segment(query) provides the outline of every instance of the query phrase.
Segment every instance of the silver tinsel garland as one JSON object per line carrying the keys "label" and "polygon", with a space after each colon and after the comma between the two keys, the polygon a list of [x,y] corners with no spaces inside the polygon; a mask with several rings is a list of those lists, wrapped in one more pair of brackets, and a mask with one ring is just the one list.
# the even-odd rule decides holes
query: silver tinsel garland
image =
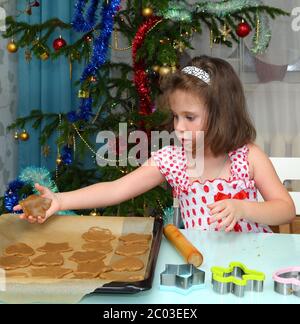
{"label": "silver tinsel garland", "polygon": [[[41,167],[26,167],[25,169],[21,171],[20,176],[17,178],[20,180],[24,183],[31,186],[34,194],[39,194],[38,190],[35,187],[35,183],[37,183],[47,188],[55,193],[59,192],[58,191],[58,188],[55,182],[52,180],[50,172],[45,168]],[[76,214],[72,211],[60,211],[56,213],[59,215],[74,215]]]}
{"label": "silver tinsel garland", "polygon": [[[221,18],[225,18],[228,15],[236,13],[248,8],[258,7],[263,5],[263,2],[259,0],[228,0],[230,1],[210,2],[206,1],[196,3],[198,10],[199,10],[205,13],[211,14]],[[263,54],[266,50],[270,42],[271,38],[271,31],[269,25],[269,20],[267,15],[257,12],[257,20],[259,21],[258,28],[253,38],[253,45],[251,49],[252,53],[257,54]]]}

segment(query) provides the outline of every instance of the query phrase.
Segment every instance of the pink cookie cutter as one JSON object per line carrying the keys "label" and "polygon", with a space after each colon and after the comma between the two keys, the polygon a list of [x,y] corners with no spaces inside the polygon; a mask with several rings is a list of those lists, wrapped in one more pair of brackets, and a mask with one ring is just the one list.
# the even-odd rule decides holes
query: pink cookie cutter
{"label": "pink cookie cutter", "polygon": [[273,277],[274,283],[274,288],[275,292],[285,295],[289,295],[293,294],[298,297],[300,297],[300,266],[296,266],[298,267],[291,267],[279,270],[274,273],[272,279]]}

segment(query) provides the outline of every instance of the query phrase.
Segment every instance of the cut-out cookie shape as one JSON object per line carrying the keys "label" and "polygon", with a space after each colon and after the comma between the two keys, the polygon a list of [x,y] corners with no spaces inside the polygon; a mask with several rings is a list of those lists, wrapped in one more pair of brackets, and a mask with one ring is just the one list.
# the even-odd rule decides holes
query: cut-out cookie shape
{"label": "cut-out cookie shape", "polygon": [[77,279],[85,279],[94,278],[98,277],[100,273],[106,272],[111,270],[111,267],[106,266],[102,260],[96,260],[98,261],[88,262],[78,264],[77,270],[74,273],[74,277]]}
{"label": "cut-out cookie shape", "polygon": [[70,273],[72,273],[73,270],[71,269],[53,266],[50,267],[42,268],[31,269],[31,273],[32,277],[37,277],[51,279],[58,279],[62,278],[66,275]]}
{"label": "cut-out cookie shape", "polygon": [[216,267],[211,267],[212,275],[212,282],[214,291],[220,294],[226,294],[231,292],[239,297],[243,297],[246,290],[261,292],[263,291],[263,285],[265,278],[264,273],[253,270],[249,270],[244,264],[237,262],[231,262],[228,268]]}
{"label": "cut-out cookie shape", "polygon": [[37,266],[58,266],[63,264],[64,263],[64,259],[61,254],[60,254],[56,252],[51,252],[38,256],[31,261],[32,265]]}
{"label": "cut-out cookie shape", "polygon": [[83,250],[92,251],[96,251],[101,253],[106,254],[110,253],[113,249],[110,243],[106,242],[90,242],[83,244],[82,248]]}
{"label": "cut-out cookie shape", "polygon": [[130,234],[123,235],[119,237],[119,240],[123,242],[125,245],[132,244],[148,244],[152,237],[152,235],[148,234],[128,233]]}
{"label": "cut-out cookie shape", "polygon": [[66,242],[62,243],[51,243],[47,242],[44,246],[38,248],[37,251],[48,253],[46,252],[55,252],[59,253],[68,252],[74,250],[68,245],[70,244]]}
{"label": "cut-out cookie shape", "polygon": [[122,272],[127,271],[131,272],[134,271],[138,271],[144,268],[144,264],[143,261],[137,258],[133,257],[126,257],[116,261],[111,264],[111,268],[115,271]]}
{"label": "cut-out cookie shape", "polygon": [[285,295],[289,295],[293,294],[298,297],[300,297],[300,266],[296,267],[291,267],[283,269],[281,269],[277,271],[273,274],[274,285],[274,289],[277,293]]}
{"label": "cut-out cookie shape", "polygon": [[69,260],[73,261],[78,263],[91,262],[104,259],[107,256],[104,254],[100,253],[96,251],[77,251],[79,252],[75,252],[70,256]]}
{"label": "cut-out cookie shape", "polygon": [[6,277],[9,278],[27,278],[30,276],[26,273],[20,272],[19,272],[10,271],[6,272]]}
{"label": "cut-out cookie shape", "polygon": [[44,198],[38,195],[31,195],[24,200],[20,201],[19,205],[20,204],[24,213],[26,217],[32,216],[38,218],[36,217],[40,217],[45,218],[46,214],[46,211],[50,208],[52,200],[47,198]]}
{"label": "cut-out cookie shape", "polygon": [[15,244],[8,246],[5,250],[5,254],[7,255],[26,256],[31,256],[35,254],[34,250],[31,247],[24,243],[15,243]]}
{"label": "cut-out cookie shape", "polygon": [[113,236],[110,230],[97,227],[93,227],[89,229],[88,232],[83,233],[82,238],[87,241],[90,242],[103,242],[101,243],[109,242],[115,239],[115,236]]}
{"label": "cut-out cookie shape", "polygon": [[131,282],[140,281],[144,279],[145,278],[141,275],[128,274],[120,272],[107,272],[100,274],[100,278],[106,280],[116,282]]}
{"label": "cut-out cookie shape", "polygon": [[121,244],[116,248],[115,253],[116,254],[124,256],[136,256],[145,254],[149,249],[148,245],[142,244],[138,244],[134,243],[136,244],[131,244],[127,245]]}
{"label": "cut-out cookie shape", "polygon": [[93,273],[89,273],[87,272],[83,273],[79,273],[75,272],[72,278],[73,279],[78,279],[82,280],[89,279],[93,279],[97,277],[97,274]]}
{"label": "cut-out cookie shape", "polygon": [[205,281],[205,272],[196,268],[196,267],[191,264],[183,264],[179,265],[167,264],[164,272],[161,273],[160,278],[160,282],[161,286],[165,286],[170,287],[182,289],[189,289],[193,286],[203,285]]}
{"label": "cut-out cookie shape", "polygon": [[1,257],[0,258],[0,268],[7,270],[11,270],[19,268],[25,268],[29,266],[30,264],[31,263],[29,258],[28,257],[20,256],[3,256]]}

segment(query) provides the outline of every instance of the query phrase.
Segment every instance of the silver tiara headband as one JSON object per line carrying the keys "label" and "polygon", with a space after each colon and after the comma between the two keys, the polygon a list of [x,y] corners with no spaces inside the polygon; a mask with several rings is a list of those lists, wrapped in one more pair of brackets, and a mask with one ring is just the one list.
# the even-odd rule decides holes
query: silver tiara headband
{"label": "silver tiara headband", "polygon": [[210,84],[210,77],[208,73],[201,69],[194,66],[188,66],[184,68],[183,67],[182,72],[196,77],[197,77],[201,80],[207,84]]}

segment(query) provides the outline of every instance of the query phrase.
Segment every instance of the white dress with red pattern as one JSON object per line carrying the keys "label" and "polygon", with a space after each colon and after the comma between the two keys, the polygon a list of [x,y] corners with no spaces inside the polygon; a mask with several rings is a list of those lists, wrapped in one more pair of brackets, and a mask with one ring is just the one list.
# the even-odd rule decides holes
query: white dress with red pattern
{"label": "white dress with red pattern", "polygon": [[[245,145],[235,151],[229,153],[231,164],[231,177],[227,180],[219,178],[212,180],[206,180],[203,183],[197,180],[190,183],[187,171],[187,160],[184,148],[176,146],[167,146],[156,152],[152,152],[152,156],[159,169],[173,189],[179,200],[182,219],[186,229],[191,228],[213,231],[217,231],[217,222],[210,224],[209,220],[210,218],[208,205],[220,200],[227,199],[240,199],[250,201],[257,201],[257,191],[254,180],[251,180],[249,176],[249,169],[248,156],[249,148]],[[234,226],[234,231],[239,232],[262,232],[269,233],[273,231],[266,225],[258,224],[242,219]]]}

